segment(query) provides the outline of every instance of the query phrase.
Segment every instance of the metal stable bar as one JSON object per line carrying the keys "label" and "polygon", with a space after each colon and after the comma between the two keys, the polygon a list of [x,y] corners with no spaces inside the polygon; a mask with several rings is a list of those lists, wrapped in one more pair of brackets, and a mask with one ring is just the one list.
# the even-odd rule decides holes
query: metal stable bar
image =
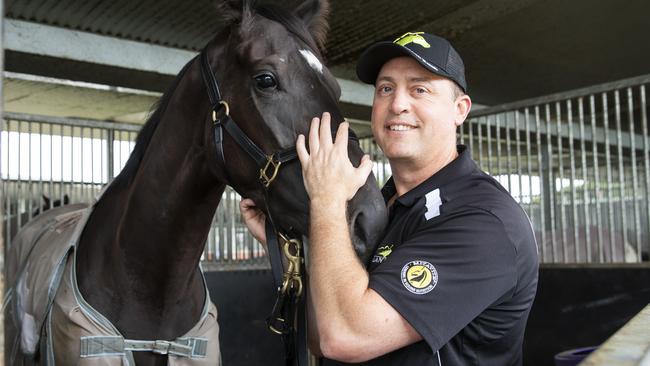
{"label": "metal stable bar", "polygon": [[[583,203],[584,227],[584,231],[586,251],[586,262],[591,263],[591,249],[590,226],[590,210],[589,212],[590,202],[587,174],[587,169],[586,142],[584,138],[585,133],[584,102],[583,97],[579,97],[578,100],[580,134],[581,164],[582,179],[584,183],[582,191],[583,193]],[[596,170],[597,166],[595,166]]]}
{"label": "metal stable bar", "polygon": [[473,143],[473,138],[474,140],[473,133],[473,125],[472,125],[470,120],[468,120],[464,123],[468,123],[468,147],[469,151],[474,158]]}
{"label": "metal stable bar", "polygon": [[[28,195],[27,202],[24,203],[27,207],[27,217],[29,221],[32,217],[33,211],[33,196],[32,173],[32,140],[31,125],[27,123],[27,131],[28,159],[28,173],[27,171],[28,179],[27,185],[28,189]],[[39,150],[40,154],[39,161],[39,167],[42,160],[42,127],[39,123]],[[41,194],[43,194],[43,189],[41,185]],[[42,177],[39,178],[42,183]],[[42,175],[42,168],[40,172]]]}
{"label": "metal stable bar", "polygon": [[[552,262],[558,262],[558,254],[556,236],[555,227],[556,229],[555,214],[555,202],[554,195],[556,191],[553,176],[553,161],[552,140],[550,134],[547,134],[547,150],[548,172],[548,184],[549,190],[548,194],[549,204],[550,226],[551,230],[551,246]],[[545,111],[546,131],[551,132],[551,127],[550,104],[545,104]]]}
{"label": "metal stable bar", "polygon": [[528,184],[529,190],[528,194],[529,198],[528,208],[529,215],[531,222],[535,223],[535,214],[533,208],[533,190],[531,157],[532,155],[531,149],[530,130],[529,109],[525,107],[525,120],[524,118],[526,129],[525,127],[526,139],[526,170],[528,178]]}
{"label": "metal stable bar", "polygon": [[460,144],[464,145],[464,123],[460,125],[458,129],[459,141]]}
{"label": "metal stable bar", "polygon": [[[592,144],[592,152],[595,194],[594,192],[596,211],[596,221],[599,256],[599,262],[604,262],[604,248],[602,226],[602,215],[600,201],[601,194],[600,187],[599,161],[598,156],[597,145],[594,141]],[[590,105],[591,125],[592,133],[596,128],[595,95],[590,95],[589,98]]]}
{"label": "metal stable bar", "polygon": [[539,106],[535,106],[534,110],[535,114],[536,134],[537,157],[538,165],[538,170],[540,186],[540,227],[542,243],[540,256],[541,256],[543,262],[546,258],[546,229],[545,200],[546,199],[544,185],[543,181],[544,177],[543,172],[543,164],[542,147],[543,146],[541,139],[541,123]]}
{"label": "metal stable bar", "polygon": [[512,185],[511,176],[512,171],[511,164],[511,142],[510,131],[508,127],[508,113],[505,114],[506,122],[506,126],[505,130],[506,136],[506,171],[507,177],[508,191],[512,194],[513,189]]}
{"label": "metal stable bar", "polygon": [[[483,140],[482,131],[482,125],[480,122],[481,117],[476,120],[478,121],[477,126],[477,135],[478,137],[477,142],[478,148],[477,153],[479,166],[483,167],[483,159],[482,138]],[[487,119],[487,116],[482,118]]]}
{"label": "metal stable bar", "polygon": [[559,191],[556,189],[559,194],[560,216],[559,224],[563,258],[563,262],[567,263],[568,253],[568,243],[566,229],[565,230],[566,222],[566,212],[564,196],[564,174],[563,153],[562,130],[562,118],[560,102],[556,102],[555,105],[556,114],[557,138],[558,160]]}
{"label": "metal stable bar", "polygon": [[519,195],[519,201],[523,206],[523,194],[522,177],[523,173],[521,168],[520,139],[519,113],[515,113],[515,144],[516,148],[515,152],[516,156],[516,166],[517,176],[518,180],[517,180]]}
{"label": "metal stable bar", "polygon": [[619,185],[619,193],[621,213],[623,240],[621,246],[623,257],[622,259],[625,260],[625,246],[628,242],[627,227],[627,218],[625,196],[625,176],[623,156],[622,137],[621,132],[622,128],[621,123],[620,96],[619,90],[614,91],[615,103],[615,114],[617,135],[618,155]]}
{"label": "metal stable bar", "polygon": [[576,176],[575,158],[574,139],[572,124],[573,122],[573,111],[571,98],[566,103],[569,134],[569,144],[570,166],[570,187],[572,211],[572,222],[570,226],[572,227],[575,253],[575,262],[580,262],[580,256],[579,252],[580,244],[578,233],[577,200],[577,193],[575,184]]}
{"label": "metal stable bar", "polygon": [[[609,240],[610,261],[612,261],[614,257],[613,243],[615,242],[614,231],[614,220],[613,203],[612,180],[611,157],[609,139],[609,132],[605,136],[606,141],[605,146],[606,171],[607,183],[608,213]],[[607,93],[602,93],[601,98],[603,110],[603,121],[605,130],[609,130],[608,103]]]}
{"label": "metal stable bar", "polygon": [[645,185],[646,223],[648,230],[650,230],[650,144],[648,132],[647,106],[646,101],[645,85],[641,85],[639,89],[641,102],[640,103],[643,140],[643,153],[645,177]]}
{"label": "metal stable bar", "polygon": [[60,125],[59,131],[60,159],[59,159],[61,163],[59,164],[60,170],[60,179],[61,183],[59,185],[59,198],[62,206],[65,204],[65,199],[63,183],[64,179],[64,166],[63,162],[64,152],[64,126]]}
{"label": "metal stable bar", "polygon": [[[53,136],[52,131],[53,133],[52,125],[49,125],[49,143],[50,141],[49,148],[49,187],[49,191],[48,195],[49,199],[49,209],[53,208],[54,198],[54,193],[53,170],[52,171],[53,164]],[[38,163],[42,166],[42,161]],[[42,150],[42,145],[41,148]]]}
{"label": "metal stable bar", "polygon": [[486,122],[487,134],[486,132],[487,138],[487,142],[486,140],[487,148],[487,170],[490,174],[494,176],[495,174],[491,167],[492,159],[492,146],[491,135],[490,120],[490,116],[487,116]]}
{"label": "metal stable bar", "polygon": [[[636,148],[634,143],[634,139],[631,139],[630,143],[632,147],[631,150],[632,184],[632,195],[634,223],[634,227],[636,247],[637,262],[642,261],[642,250],[641,243],[642,243],[640,218],[639,214],[638,185],[638,176],[637,167]],[[632,87],[628,87],[626,91],[628,103],[627,107],[628,111],[628,127],[631,135],[634,135],[635,128],[634,123],[634,108]]]}
{"label": "metal stable bar", "polygon": [[11,119],[26,122],[38,122],[52,124],[58,124],[77,127],[84,127],[108,129],[117,129],[138,132],[142,126],[126,123],[112,122],[108,122],[100,120],[83,119],[75,118],[68,118],[49,116],[20,113],[10,112],[4,112],[3,116],[6,119]]}
{"label": "metal stable bar", "polygon": [[[2,195],[3,203],[2,201],[3,210],[1,214],[4,224],[4,233],[5,237],[11,237],[11,228],[10,224],[11,218],[11,208],[10,204],[11,200],[8,199],[11,187],[5,182],[5,180],[10,178],[11,166],[11,158],[8,154],[4,154],[4,147],[0,152],[0,157],[4,158],[6,155],[6,179],[4,176],[0,179],[2,187]],[[6,135],[6,152],[11,151],[11,137],[9,128],[10,120],[0,120],[0,137],[2,134]],[[4,242],[4,249],[8,248],[10,243]],[[0,169],[4,166],[2,163],[3,159],[0,159]],[[2,139],[0,139],[1,144]]]}
{"label": "metal stable bar", "polygon": [[[18,178],[20,179],[22,178],[21,173],[22,163],[21,165],[22,144],[22,140],[20,130],[21,132],[22,121],[18,121],[18,135],[17,133],[18,139]],[[20,200],[17,200],[16,211],[17,224],[17,228],[20,228],[22,225],[22,218],[20,212],[21,204]],[[17,186],[17,197],[25,197],[22,193],[22,179]]]}
{"label": "metal stable bar", "polygon": [[[497,165],[495,173],[490,173],[495,176],[500,174],[502,173],[501,164],[501,135],[500,120],[500,116],[498,113],[495,117],[495,121],[496,137],[495,141],[496,145],[496,153],[497,155],[496,162]],[[509,186],[508,189],[509,191]]]}

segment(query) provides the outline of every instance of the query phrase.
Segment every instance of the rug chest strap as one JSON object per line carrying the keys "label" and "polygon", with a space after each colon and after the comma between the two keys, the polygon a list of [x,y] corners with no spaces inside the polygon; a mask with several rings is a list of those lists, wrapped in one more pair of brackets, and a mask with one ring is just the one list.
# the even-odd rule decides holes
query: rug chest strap
{"label": "rug chest strap", "polygon": [[126,351],[146,351],[160,354],[191,358],[205,358],[207,353],[208,340],[203,338],[187,337],[179,338],[173,341],[157,340],[135,340],[125,339],[119,336],[90,336],[81,338],[80,356],[83,358],[96,357],[119,356],[124,355]]}

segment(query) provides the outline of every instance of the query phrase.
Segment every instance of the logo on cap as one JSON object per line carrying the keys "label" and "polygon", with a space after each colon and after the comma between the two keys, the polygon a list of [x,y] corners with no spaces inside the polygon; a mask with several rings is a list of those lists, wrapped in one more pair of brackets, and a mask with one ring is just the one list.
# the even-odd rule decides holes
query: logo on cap
{"label": "logo on cap", "polygon": [[425,48],[430,48],[430,45],[421,34],[424,34],[424,32],[407,32],[393,41],[393,43],[398,44],[405,47],[407,44],[414,43],[419,45]]}
{"label": "logo on cap", "polygon": [[420,260],[416,260],[407,263],[402,269],[401,274],[401,279],[405,288],[412,293],[419,295],[429,293],[437,285],[438,279],[438,275],[434,266],[428,262]]}

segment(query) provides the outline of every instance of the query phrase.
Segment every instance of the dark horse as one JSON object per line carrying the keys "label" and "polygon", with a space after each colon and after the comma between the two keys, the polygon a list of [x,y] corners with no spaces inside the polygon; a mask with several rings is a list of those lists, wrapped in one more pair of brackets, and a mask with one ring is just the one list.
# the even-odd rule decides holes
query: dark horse
{"label": "dark horse", "polygon": [[[183,68],[138,136],[135,148],[124,169],[107,188],[97,203],[84,228],[76,249],[76,272],[80,292],[88,303],[112,322],[125,338],[141,340],[172,340],[182,335],[196,323],[207,295],[198,265],[215,211],[227,184],[232,186],[243,196],[252,198],[260,208],[267,207],[280,229],[304,235],[308,234],[309,202],[303,185],[300,164],[295,160],[282,166],[277,177],[266,194],[258,179],[259,168],[228,133],[224,132],[223,149],[225,162],[220,158],[215,145],[210,105],[201,72],[201,59],[197,56]],[[310,119],[327,111],[332,112],[334,129],[343,120],[336,104],[341,91],[333,75],[320,63],[322,59],[319,49],[323,44],[327,28],[328,1],[307,0],[291,13],[269,6],[257,6],[245,1],[223,1],[217,7],[231,24],[207,44],[205,51],[224,98],[229,104],[232,118],[252,141],[267,154],[293,146],[299,134],[307,134]],[[355,239],[355,248],[363,260],[376,243],[386,221],[384,203],[372,176],[349,204],[350,229]],[[147,352],[134,352],[136,365],[166,365],[168,356]],[[349,140],[348,154],[355,164],[361,160],[362,152],[357,141]]]}

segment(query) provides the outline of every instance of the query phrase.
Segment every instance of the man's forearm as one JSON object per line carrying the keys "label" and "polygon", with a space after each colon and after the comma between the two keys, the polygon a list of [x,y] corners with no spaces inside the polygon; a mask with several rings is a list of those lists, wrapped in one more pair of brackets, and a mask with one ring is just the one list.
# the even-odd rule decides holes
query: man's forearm
{"label": "man's forearm", "polygon": [[310,266],[310,290],[315,308],[315,316],[321,343],[332,340],[322,339],[333,335],[342,336],[349,334],[353,334],[360,329],[355,329],[355,320],[361,319],[358,312],[363,311],[362,302],[365,293],[368,287],[368,275],[354,252],[350,237],[346,214],[346,204],[328,201],[323,202],[311,201]]}

